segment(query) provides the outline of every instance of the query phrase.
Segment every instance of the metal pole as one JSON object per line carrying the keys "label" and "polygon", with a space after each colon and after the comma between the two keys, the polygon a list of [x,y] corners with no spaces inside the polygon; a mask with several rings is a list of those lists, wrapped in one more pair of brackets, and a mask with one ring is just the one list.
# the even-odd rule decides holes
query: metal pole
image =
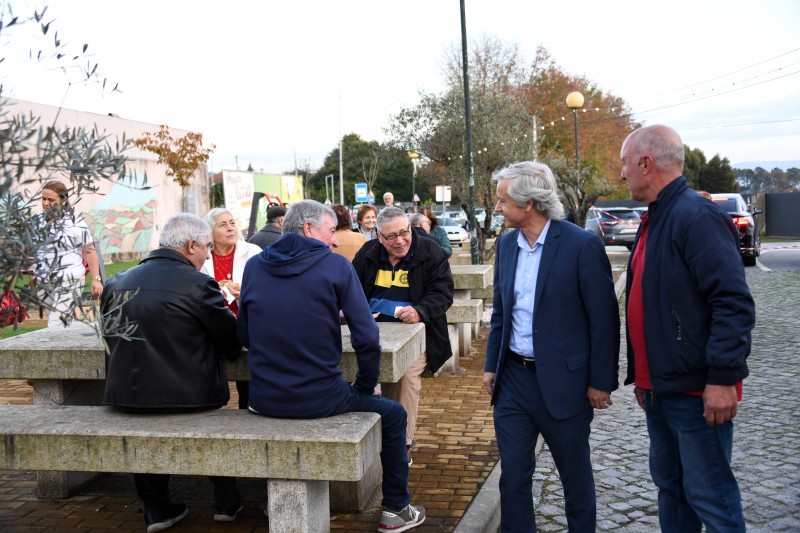
{"label": "metal pole", "polygon": [[[341,91],[340,89],[339,100],[339,128],[340,144],[339,149],[339,172],[340,204],[344,205],[343,171],[343,143],[341,123]],[[334,191],[333,182],[332,180],[332,191]],[[332,196],[335,196],[335,192],[332,192]]]}
{"label": "metal pole", "polygon": [[578,127],[577,108],[573,109],[574,119],[574,125],[575,147],[575,163],[576,169],[579,168],[579,161],[578,138]]}
{"label": "metal pole", "polygon": [[469,183],[469,207],[470,211],[468,215],[470,221],[471,247],[471,264],[478,264],[478,256],[476,232],[474,183],[474,171],[472,155],[471,118],[470,107],[467,42],[466,31],[465,8],[464,0],[460,0],[461,25],[462,41],[462,62],[465,105],[466,141],[466,159],[468,171]]}

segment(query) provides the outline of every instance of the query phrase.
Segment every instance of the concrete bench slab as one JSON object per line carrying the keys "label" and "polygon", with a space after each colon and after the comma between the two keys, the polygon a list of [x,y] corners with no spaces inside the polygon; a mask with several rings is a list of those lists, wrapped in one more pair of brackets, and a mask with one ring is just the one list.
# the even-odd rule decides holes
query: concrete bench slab
{"label": "concrete bench slab", "polygon": [[447,322],[452,324],[461,323],[470,323],[481,322],[483,311],[483,301],[480,299],[455,299],[447,312]]}
{"label": "concrete bench slab", "polygon": [[451,271],[453,278],[456,298],[471,298],[470,289],[483,289],[493,284],[493,265],[451,265]]}
{"label": "concrete bench slab", "polygon": [[322,419],[296,420],[266,418],[241,410],[217,410],[188,414],[126,414],[107,407],[77,406],[15,406],[0,406],[0,468],[20,470],[67,470],[97,472],[160,473],[269,478],[270,531],[327,531],[330,526],[329,480],[358,481],[379,461],[381,442],[380,416],[373,413],[350,413]]}
{"label": "concrete bench slab", "polygon": [[[46,328],[0,341],[0,379],[63,380],[105,380],[105,353],[101,340],[92,329],[86,326],[65,328]],[[425,329],[423,324],[379,323],[382,350],[380,382],[387,383],[397,382],[425,348]],[[348,327],[342,326],[343,357],[340,366],[345,380],[355,381],[357,364]],[[226,374],[230,380],[249,380],[249,367],[245,356],[231,362],[225,361]]]}
{"label": "concrete bench slab", "polygon": [[459,367],[459,358],[470,354],[472,339],[474,338],[473,332],[478,330],[472,326],[481,322],[483,311],[483,301],[478,299],[454,299],[453,303],[447,312],[448,333],[450,338],[450,343],[453,356],[446,361],[440,371],[456,372]]}

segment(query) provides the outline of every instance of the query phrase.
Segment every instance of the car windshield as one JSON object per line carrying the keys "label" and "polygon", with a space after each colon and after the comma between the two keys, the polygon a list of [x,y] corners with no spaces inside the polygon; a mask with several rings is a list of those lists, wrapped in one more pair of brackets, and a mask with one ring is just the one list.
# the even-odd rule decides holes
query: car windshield
{"label": "car windshield", "polygon": [[729,212],[735,212],[739,211],[736,200],[732,198],[728,199],[729,198],[714,198],[714,202],[724,211]]}
{"label": "car windshield", "polygon": [[443,226],[451,226],[460,227],[460,226],[454,219],[446,217],[444,217],[439,220],[440,225]]}
{"label": "car windshield", "polygon": [[631,210],[608,210],[608,211],[598,208],[597,211],[601,218],[605,220],[619,219],[624,220],[639,220],[639,215],[635,211]]}

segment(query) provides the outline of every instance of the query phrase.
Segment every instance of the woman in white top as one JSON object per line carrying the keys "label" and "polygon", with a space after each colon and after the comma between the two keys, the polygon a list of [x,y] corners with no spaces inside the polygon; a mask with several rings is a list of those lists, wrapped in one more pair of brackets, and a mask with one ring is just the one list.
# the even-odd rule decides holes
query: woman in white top
{"label": "woman in white top", "polygon": [[48,327],[70,324],[73,317],[69,316],[70,310],[76,308],[73,304],[75,296],[82,294],[85,282],[86,269],[83,263],[85,258],[92,279],[91,292],[93,296],[99,296],[103,289],[102,280],[99,274],[99,263],[90,231],[83,219],[75,215],[69,203],[67,187],[61,181],[50,181],[44,184],[42,192],[42,221],[49,229],[52,243],[41,248],[38,254],[35,275],[40,281],[52,278],[53,273],[61,278],[61,286],[44,300],[53,308],[48,312]]}
{"label": "woman in white top", "polygon": [[[234,315],[238,315],[238,303],[245,264],[252,257],[261,253],[262,249],[257,245],[245,242],[234,218],[230,211],[224,208],[212,208],[204,219],[211,229],[212,235],[210,246],[210,256],[201,267],[201,271],[214,278],[219,284],[227,305]],[[239,396],[239,409],[248,409],[249,391],[249,381],[237,381],[236,385]]]}

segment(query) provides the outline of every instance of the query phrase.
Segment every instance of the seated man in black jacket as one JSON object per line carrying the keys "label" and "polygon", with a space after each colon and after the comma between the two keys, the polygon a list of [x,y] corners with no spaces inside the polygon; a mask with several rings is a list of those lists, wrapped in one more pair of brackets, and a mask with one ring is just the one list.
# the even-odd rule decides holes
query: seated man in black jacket
{"label": "seated man in black jacket", "polygon": [[[118,274],[109,280],[103,294],[101,305],[105,317],[135,323],[136,330],[128,339],[117,335],[104,335],[109,350],[104,403],[124,411],[138,413],[193,412],[219,408],[229,402],[229,389],[221,358],[235,359],[242,351],[236,335],[236,319],[225,305],[217,281],[198,271],[208,257],[211,232],[207,224],[194,215],[183,213],[172,216],[164,225],[159,242],[160,248],[154,251],[136,267]],[[171,501],[168,474],[133,474],[137,492],[142,504],[148,533],[167,529],[186,516],[188,509],[185,504]],[[214,519],[218,521],[233,521],[243,506],[234,477],[212,477],[216,509]],[[131,297],[123,306],[119,303],[127,297]]]}

